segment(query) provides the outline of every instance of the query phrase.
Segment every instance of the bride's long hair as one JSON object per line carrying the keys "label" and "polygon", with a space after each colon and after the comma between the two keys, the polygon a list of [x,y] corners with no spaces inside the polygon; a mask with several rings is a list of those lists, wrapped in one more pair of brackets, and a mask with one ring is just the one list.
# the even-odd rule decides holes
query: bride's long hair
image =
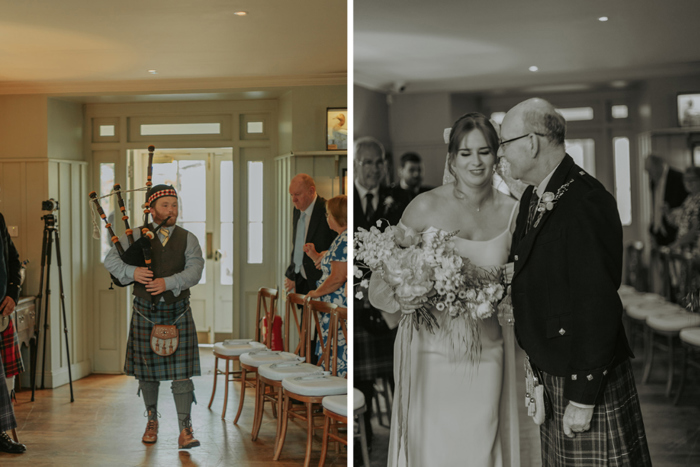
{"label": "bride's long hair", "polygon": [[455,195],[461,197],[465,195],[457,188],[457,175],[453,167],[453,163],[459,149],[459,147],[465,135],[474,130],[480,130],[485,139],[496,164],[498,163],[498,158],[497,154],[499,146],[499,137],[497,131],[487,117],[482,114],[476,112],[472,112],[464,115],[457,119],[450,130],[448,148],[447,169],[455,181]]}

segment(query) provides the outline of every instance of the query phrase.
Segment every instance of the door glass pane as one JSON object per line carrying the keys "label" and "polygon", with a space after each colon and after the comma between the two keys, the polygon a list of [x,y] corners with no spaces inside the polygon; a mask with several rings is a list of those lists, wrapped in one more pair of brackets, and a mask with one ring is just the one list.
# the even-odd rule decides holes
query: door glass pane
{"label": "door glass pane", "polygon": [[566,139],[565,144],[566,152],[573,158],[575,163],[581,167],[592,176],[595,177],[595,145],[593,139]]}
{"label": "door glass pane", "polygon": [[222,161],[220,165],[220,222],[233,222],[233,200],[234,196],[233,183],[233,161]]}
{"label": "door glass pane", "polygon": [[262,263],[263,257],[263,165],[261,161],[249,161],[248,167],[248,264],[258,264]]}
{"label": "door glass pane", "polygon": [[632,221],[631,194],[630,167],[630,154],[629,139],[626,137],[613,138],[615,166],[615,195],[617,202],[622,225],[625,226],[631,225]]}
{"label": "door glass pane", "polygon": [[[99,197],[109,195],[113,190],[115,182],[115,163],[100,163],[100,188]],[[101,198],[99,202],[106,216],[107,222],[114,225],[115,213],[114,215],[115,205],[114,196],[110,196],[105,198]],[[103,264],[105,258],[113,244],[110,236],[103,224],[100,239],[100,260]]]}
{"label": "door glass pane", "polygon": [[221,253],[222,255],[220,259],[220,285],[233,285],[233,269],[234,265],[233,260],[234,251],[233,246],[233,222],[222,222],[220,226],[221,242]]}

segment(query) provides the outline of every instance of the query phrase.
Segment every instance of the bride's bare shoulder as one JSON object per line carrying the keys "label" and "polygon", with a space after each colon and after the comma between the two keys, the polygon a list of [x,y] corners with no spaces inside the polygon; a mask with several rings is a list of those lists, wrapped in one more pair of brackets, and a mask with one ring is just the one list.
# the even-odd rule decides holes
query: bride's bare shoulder
{"label": "bride's bare shoulder", "polygon": [[403,224],[418,231],[426,230],[431,224],[431,219],[439,206],[444,203],[445,195],[445,186],[441,186],[420,194],[415,197],[404,211],[401,221]]}
{"label": "bride's bare shoulder", "polygon": [[518,202],[518,200],[509,195],[496,190],[497,196],[497,201],[502,208],[506,210],[510,213],[510,212]]}

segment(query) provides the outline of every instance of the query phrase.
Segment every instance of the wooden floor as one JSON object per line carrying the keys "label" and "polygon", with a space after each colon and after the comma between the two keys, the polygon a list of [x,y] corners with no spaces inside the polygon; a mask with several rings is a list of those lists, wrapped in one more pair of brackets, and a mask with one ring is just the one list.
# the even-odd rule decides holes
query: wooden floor
{"label": "wooden floor", "polygon": [[[211,410],[207,409],[213,384],[213,370],[214,360],[210,348],[201,348],[202,377],[193,378],[198,405],[193,405],[192,416],[195,437],[201,442],[201,446],[187,451],[178,451],[177,446],[179,431],[177,417],[169,382],[161,383],[159,395],[160,428],[158,443],[150,446],[143,444],[141,438],[146,425],[143,400],[136,395],[138,385],[133,377],[122,376],[94,375],[74,382],[75,402],[71,404],[68,384],[55,390],[36,391],[35,402],[31,402],[31,391],[25,390],[18,394],[15,411],[19,426],[18,433],[21,442],[27,445],[27,452],[20,455],[0,454],[0,465],[57,466],[268,466],[290,467],[303,465],[305,449],[306,430],[298,423],[290,423],[285,445],[279,462],[272,462],[275,428],[275,423],[268,405],[258,440],[251,441],[254,393],[252,389],[247,389],[244,409],[237,426],[232,423],[238,406],[239,384],[234,383],[230,392],[225,422],[221,420],[224,390],[223,378],[219,376],[216,396]],[[331,448],[326,464],[330,466],[344,466],[348,462],[345,449],[338,454]],[[315,440],[311,466],[319,465],[320,440]]]}
{"label": "wooden floor", "polygon": [[[655,356],[653,372],[648,385],[641,384],[642,366],[642,350],[640,346],[634,351],[638,357],[632,361],[642,409],[647,437],[654,467],[700,467],[700,374],[695,370],[691,375],[693,380],[684,392],[678,406],[674,406],[671,401],[665,397],[665,359],[662,355]],[[521,459],[522,467],[541,467],[539,430],[527,415],[521,403],[520,417]],[[374,445],[370,457],[371,467],[385,467],[387,463],[387,452],[389,441],[389,427],[380,425],[377,416],[373,417]],[[524,394],[524,379],[522,365],[518,365],[518,394]],[[518,361],[521,361],[523,353],[518,349]],[[382,418],[383,425],[387,425],[387,419]]]}

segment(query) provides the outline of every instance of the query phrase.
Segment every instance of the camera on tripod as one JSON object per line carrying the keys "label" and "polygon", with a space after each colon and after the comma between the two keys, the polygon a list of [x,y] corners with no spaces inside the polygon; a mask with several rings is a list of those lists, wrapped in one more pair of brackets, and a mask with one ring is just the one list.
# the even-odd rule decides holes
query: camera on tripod
{"label": "camera on tripod", "polygon": [[46,211],[51,212],[57,211],[59,208],[59,202],[52,198],[51,199],[44,201],[42,201],[42,211]]}

